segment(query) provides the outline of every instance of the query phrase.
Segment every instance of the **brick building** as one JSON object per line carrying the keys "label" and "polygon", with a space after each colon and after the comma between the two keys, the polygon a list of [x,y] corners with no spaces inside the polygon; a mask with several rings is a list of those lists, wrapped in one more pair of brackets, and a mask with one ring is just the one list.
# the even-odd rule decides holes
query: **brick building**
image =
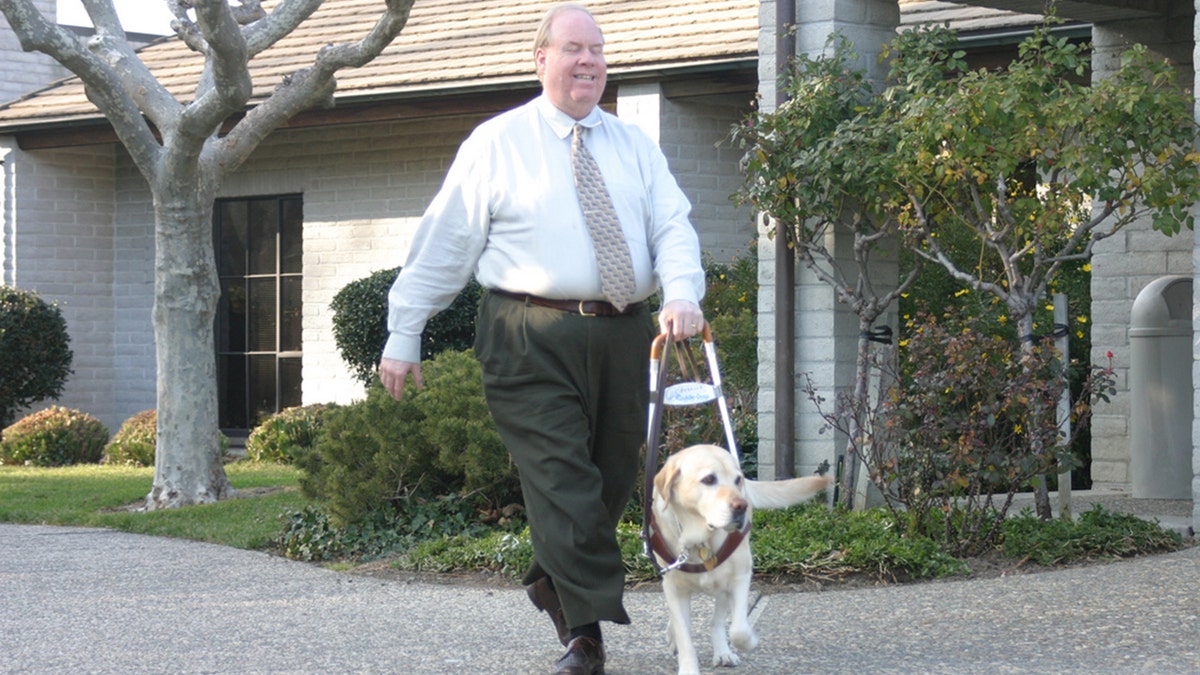
{"label": "brick building", "polygon": [[[465,5],[447,0],[417,0],[408,27],[385,53],[368,66],[340,75],[335,108],[306,112],[269,137],[221,190],[217,223],[271,222],[270,233],[233,230],[234,238],[268,236],[284,256],[227,283],[244,291],[249,313],[274,304],[269,336],[245,327],[246,343],[225,351],[246,394],[224,406],[241,410],[221,423],[229,429],[247,425],[256,415],[299,402],[349,401],[363,393],[334,349],[329,301],[346,283],[401,263],[417,220],[438,186],[461,140],[478,122],[537,94],[529,42],[547,2],[482,0]],[[155,402],[155,376],[150,314],[153,298],[153,220],[149,189],[76,83],[47,58],[21,52],[9,27],[0,18],[0,100],[16,99],[0,107],[0,282],[35,290],[60,305],[71,329],[76,369],[61,403],[88,411],[112,427]],[[738,151],[720,142],[757,96],[767,108],[774,104],[778,49],[818,52],[834,30],[846,34],[871,66],[876,48],[904,28],[921,22],[951,22],[977,59],[1003,59],[1043,12],[1043,0],[974,0],[956,3],[918,0],[720,0],[594,0],[588,3],[605,30],[611,77],[604,104],[657,138],[690,200],[704,248],[721,259],[743,253],[758,236],[753,215],[728,200],[739,184]],[[797,270],[795,311],[778,316],[774,242],[760,238],[760,466],[770,476],[780,455],[803,473],[834,454],[839,441],[817,433],[817,416],[800,395],[781,410],[778,393],[778,353],[795,359],[790,371],[811,373],[827,393],[852,373],[856,324],[827,288]],[[1132,227],[1100,246],[1093,267],[1093,343],[1098,354],[1113,350],[1127,395],[1130,307],[1141,288],[1162,274],[1193,274],[1195,255],[1192,232],[1167,239],[1145,226]],[[1138,40],[1177,63],[1191,86],[1195,11],[1186,0],[1062,0],[1057,12],[1097,45],[1092,76],[1104,78],[1121,46]],[[359,35],[376,10],[353,0],[330,0],[281,49],[281,59],[262,59],[252,72],[263,92],[337,34]],[[1092,477],[1098,485],[1126,487],[1130,479],[1129,396],[1118,394],[1094,421]],[[193,58],[180,43],[167,39],[142,50],[142,59],[178,93],[187,91]],[[254,246],[218,244],[218,255],[241,258]],[[777,39],[780,21],[797,25],[793,44]],[[777,353],[780,325],[795,333]],[[51,13],[54,0],[37,0],[38,7]],[[226,316],[227,329],[244,329]]]}

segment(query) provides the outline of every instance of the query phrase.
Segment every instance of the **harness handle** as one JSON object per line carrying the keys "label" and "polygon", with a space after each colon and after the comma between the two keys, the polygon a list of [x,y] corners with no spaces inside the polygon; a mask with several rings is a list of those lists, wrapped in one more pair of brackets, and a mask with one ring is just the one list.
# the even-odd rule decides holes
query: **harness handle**
{"label": "harness handle", "polygon": [[[650,382],[650,404],[645,453],[644,486],[643,493],[643,527],[642,531],[643,551],[657,571],[662,572],[653,553],[651,543],[651,523],[653,511],[653,478],[657,470],[662,411],[668,359],[674,338],[673,331],[669,330],[665,333],[659,334],[652,342],[649,362]],[[706,321],[704,330],[712,334]]]}

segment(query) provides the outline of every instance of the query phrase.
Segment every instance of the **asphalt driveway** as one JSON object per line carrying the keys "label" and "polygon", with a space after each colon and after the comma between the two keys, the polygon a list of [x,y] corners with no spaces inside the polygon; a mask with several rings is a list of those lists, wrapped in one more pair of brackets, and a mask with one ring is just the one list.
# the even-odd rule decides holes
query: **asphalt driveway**
{"label": "asphalt driveway", "polygon": [[[531,608],[522,590],[384,580],[341,573],[264,554],[213,545],[95,529],[0,525],[0,673],[285,673],[512,674],[545,672],[561,651],[546,618]],[[1200,673],[1200,547],[1175,553],[1039,574],[837,591],[768,593],[759,600],[753,615],[763,644],[735,670],[719,669],[720,673],[962,673]],[[673,674],[676,665],[665,645],[665,607],[657,590],[629,594],[630,626],[606,626],[610,675]],[[703,635],[698,640],[703,665],[711,652]],[[707,606],[700,605],[696,632],[707,622]]]}

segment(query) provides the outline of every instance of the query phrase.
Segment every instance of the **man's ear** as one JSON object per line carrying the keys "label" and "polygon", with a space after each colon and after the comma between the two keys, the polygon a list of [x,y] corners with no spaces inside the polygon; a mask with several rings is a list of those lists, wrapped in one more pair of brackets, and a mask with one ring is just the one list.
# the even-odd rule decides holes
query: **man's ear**
{"label": "man's ear", "polygon": [[538,48],[534,54],[535,72],[540,82],[545,72],[546,57],[545,48]]}

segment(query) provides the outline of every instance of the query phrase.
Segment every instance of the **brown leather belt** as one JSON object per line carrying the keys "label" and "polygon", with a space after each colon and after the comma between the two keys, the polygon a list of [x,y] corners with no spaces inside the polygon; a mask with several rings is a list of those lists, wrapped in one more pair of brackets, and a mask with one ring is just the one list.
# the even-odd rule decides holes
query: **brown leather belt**
{"label": "brown leather belt", "polygon": [[543,307],[550,308],[569,313],[590,316],[613,317],[631,314],[639,310],[643,303],[633,303],[625,307],[624,311],[619,310],[609,302],[598,300],[567,300],[551,299],[528,294],[511,292],[500,289],[489,289],[492,293]]}

